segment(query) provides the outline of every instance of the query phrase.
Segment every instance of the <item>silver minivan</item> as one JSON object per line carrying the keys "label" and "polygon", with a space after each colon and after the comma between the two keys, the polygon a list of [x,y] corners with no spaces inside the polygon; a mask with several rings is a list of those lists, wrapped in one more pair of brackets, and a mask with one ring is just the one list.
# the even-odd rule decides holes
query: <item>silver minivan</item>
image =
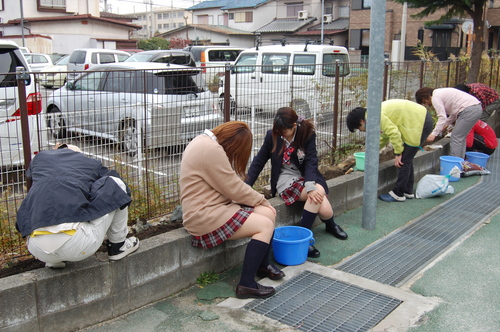
{"label": "silver minivan", "polygon": [[68,70],[67,79],[68,81],[73,80],[82,72],[98,64],[104,64],[122,62],[129,58],[130,54],[124,51],[107,49],[91,48],[85,48],[81,49],[76,49],[72,52],[68,61],[67,70]]}
{"label": "silver minivan", "polygon": [[97,65],[56,91],[48,98],[46,112],[48,129],[56,139],[65,138],[74,133],[99,137],[118,142],[124,151],[132,156],[136,155],[140,147],[153,148],[179,146],[185,144],[208,128],[212,128],[223,122],[222,118],[214,102],[212,95],[205,86],[200,69],[181,65],[144,62],[126,62],[118,64]]}

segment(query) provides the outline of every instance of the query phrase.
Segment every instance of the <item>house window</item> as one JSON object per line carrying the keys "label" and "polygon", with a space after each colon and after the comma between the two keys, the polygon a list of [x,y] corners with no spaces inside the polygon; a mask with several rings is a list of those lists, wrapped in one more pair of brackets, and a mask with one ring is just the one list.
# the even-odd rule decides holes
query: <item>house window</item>
{"label": "house window", "polygon": [[236,23],[245,22],[253,22],[253,12],[236,12],[238,13],[234,13],[234,20]]}
{"label": "house window", "polygon": [[357,9],[367,9],[371,8],[371,4],[372,0],[353,0],[352,5],[352,9],[356,10]]}
{"label": "house window", "polygon": [[184,25],[184,23],[180,23],[179,22],[178,27],[183,27]]}
{"label": "house window", "polygon": [[228,15],[228,19],[233,20],[234,20],[234,13],[229,13]]}
{"label": "house window", "polygon": [[164,13],[163,16],[164,19],[168,19],[169,17],[169,13]]}
{"label": "house window", "polygon": [[66,9],[66,0],[39,0],[39,5],[41,8],[58,9]]}
{"label": "house window", "polygon": [[163,24],[163,28],[165,29],[169,29],[169,24]]}
{"label": "house window", "polygon": [[197,19],[198,24],[208,24],[208,15],[199,15],[198,14]]}
{"label": "house window", "polygon": [[295,3],[287,4],[287,14],[286,12],[287,17],[298,17],[298,12],[303,10],[303,3],[301,2],[299,3]]}
{"label": "house window", "polygon": [[159,20],[162,19],[162,14],[157,14],[157,17]]}
{"label": "house window", "polygon": [[4,0],[0,0],[0,11],[3,11],[4,9]]}
{"label": "house window", "polygon": [[178,12],[177,15],[178,18],[183,18],[184,16],[183,17],[183,12]]}
{"label": "house window", "polygon": [[158,24],[158,29],[161,29],[162,28],[162,24]]}

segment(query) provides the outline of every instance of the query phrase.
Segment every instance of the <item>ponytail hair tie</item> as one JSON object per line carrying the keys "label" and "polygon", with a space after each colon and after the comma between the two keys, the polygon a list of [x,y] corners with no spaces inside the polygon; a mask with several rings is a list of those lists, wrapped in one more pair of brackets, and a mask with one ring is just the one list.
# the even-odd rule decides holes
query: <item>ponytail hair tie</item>
{"label": "ponytail hair tie", "polygon": [[305,118],[301,115],[299,115],[298,118],[297,123],[299,124],[303,122]]}

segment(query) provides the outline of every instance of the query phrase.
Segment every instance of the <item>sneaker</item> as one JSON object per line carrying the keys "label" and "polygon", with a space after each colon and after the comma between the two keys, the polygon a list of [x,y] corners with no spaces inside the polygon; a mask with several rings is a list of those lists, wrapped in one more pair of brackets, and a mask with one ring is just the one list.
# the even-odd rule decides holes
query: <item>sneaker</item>
{"label": "sneaker", "polygon": [[415,195],[414,194],[404,193],[404,195],[406,198],[407,199],[411,199],[415,198]]}
{"label": "sneaker", "polygon": [[109,260],[119,260],[123,258],[137,250],[139,246],[139,240],[135,237],[131,237],[124,240],[126,241],[119,243],[112,243],[108,241],[107,245],[108,253]]}
{"label": "sneaker", "polygon": [[387,194],[383,194],[379,196],[380,199],[387,202],[403,202],[407,199],[406,198],[405,196],[400,197],[393,193],[395,192],[391,191]]}
{"label": "sneaker", "polygon": [[65,267],[65,263],[63,262],[59,262],[55,263],[47,263],[46,262],[45,267],[47,267],[55,269],[61,269]]}

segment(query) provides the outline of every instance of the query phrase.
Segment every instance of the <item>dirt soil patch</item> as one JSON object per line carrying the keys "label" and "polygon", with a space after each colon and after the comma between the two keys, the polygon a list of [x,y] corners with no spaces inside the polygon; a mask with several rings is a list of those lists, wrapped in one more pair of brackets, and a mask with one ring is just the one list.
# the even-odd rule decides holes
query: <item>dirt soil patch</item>
{"label": "dirt soil patch", "polygon": [[[176,222],[166,221],[168,218],[163,217],[161,220],[153,223],[149,223],[139,231],[137,231],[137,227],[134,227],[130,235],[136,236],[141,240],[160,234],[174,230],[182,227],[182,222],[178,221]],[[0,268],[0,278],[17,274],[44,267],[46,264],[28,255],[28,257],[14,261],[6,267]],[[355,163],[355,158],[352,156],[338,164],[333,166],[329,165],[321,165],[320,170],[327,180],[341,176],[351,172]],[[395,158],[391,150],[390,152],[380,155],[380,163]],[[98,250],[103,252],[107,251],[104,245]]]}

